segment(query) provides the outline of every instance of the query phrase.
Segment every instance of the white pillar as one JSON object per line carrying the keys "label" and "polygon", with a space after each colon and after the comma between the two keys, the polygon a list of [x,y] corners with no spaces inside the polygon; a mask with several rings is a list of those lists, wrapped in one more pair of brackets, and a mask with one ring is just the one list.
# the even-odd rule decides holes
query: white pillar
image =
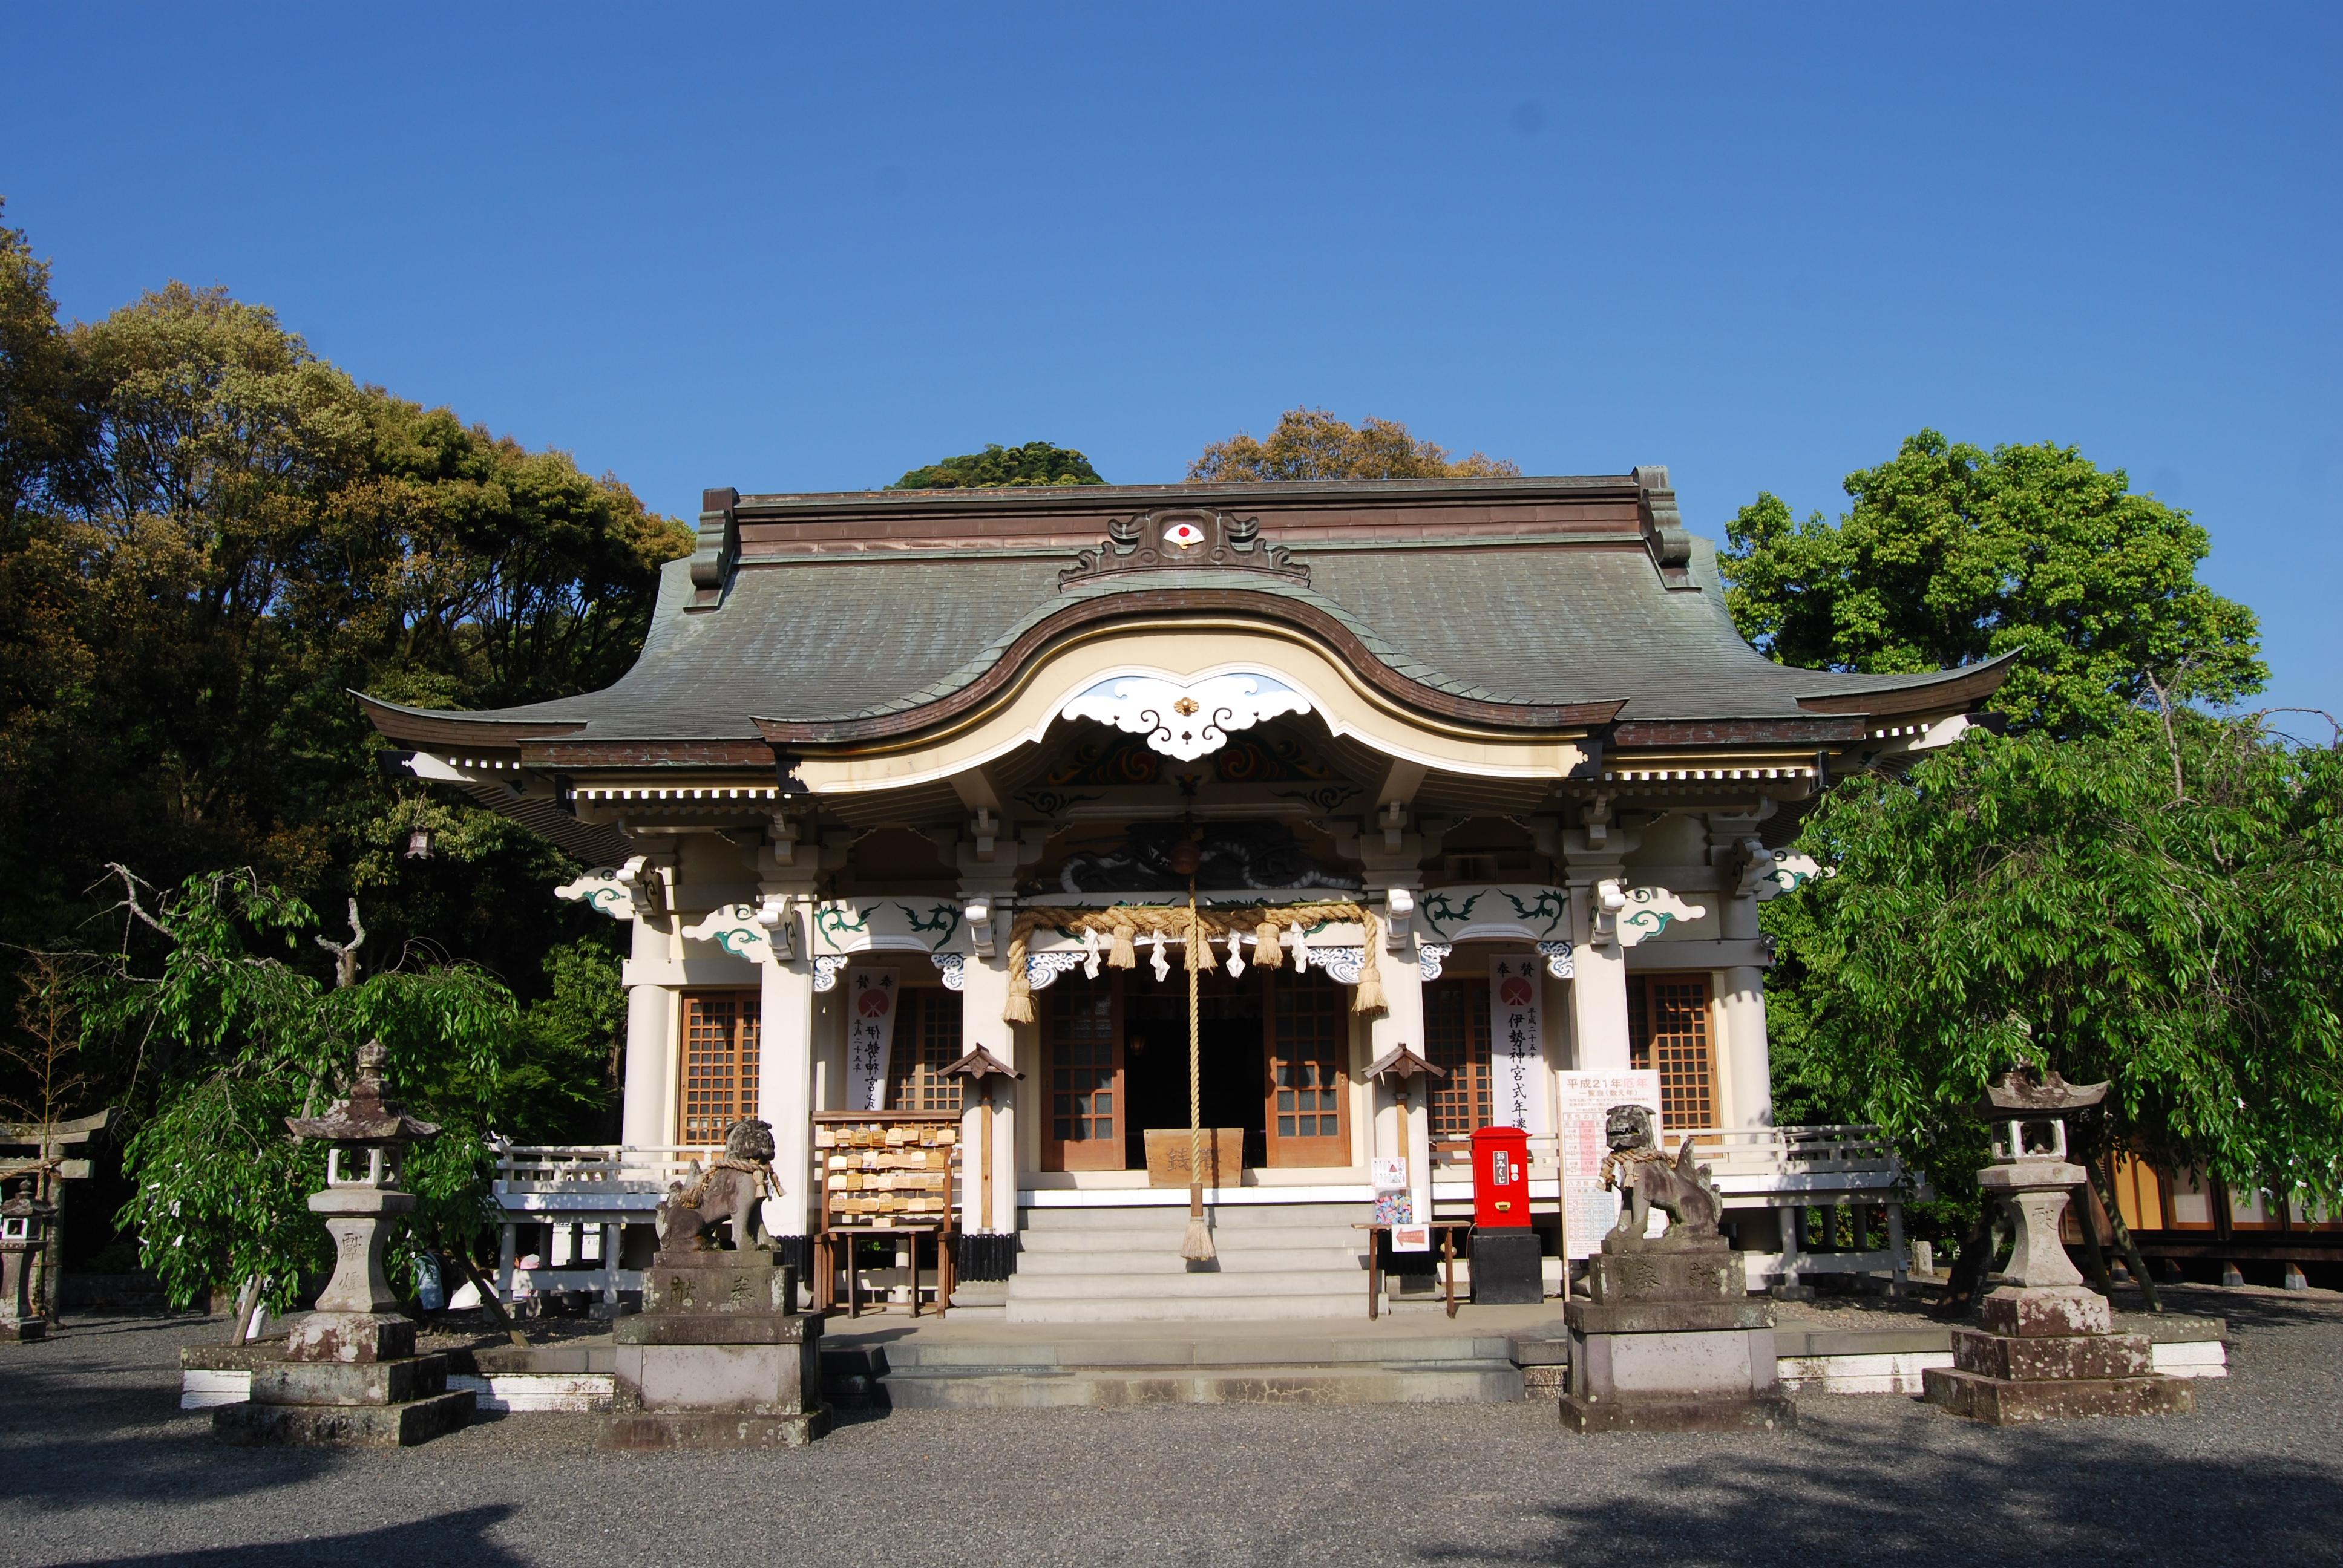
{"label": "white pillar", "polygon": [[782,1193],[778,1201],[767,1200],[765,1212],[768,1228],[775,1236],[808,1235],[820,1210],[811,1196],[811,1145],[814,972],[809,961],[768,960],[761,964],[759,1116],[772,1126],[776,1147],[774,1168]]}
{"label": "white pillar", "polygon": [[[1395,953],[1386,949],[1378,955],[1387,1011],[1367,1021],[1367,1056],[1371,1063],[1402,1044],[1419,1056],[1426,1055],[1422,973],[1411,940],[1408,951]],[[1420,1221],[1431,1219],[1430,1166],[1425,1080],[1417,1079],[1410,1091],[1409,1149],[1396,1148],[1396,1105],[1380,1108],[1370,1152],[1390,1151],[1406,1156],[1413,1211]]]}
{"label": "white pillar", "polygon": [[1604,879],[1625,879],[1622,860],[1636,846],[1637,835],[1612,828],[1602,845],[1590,845],[1585,829],[1564,833],[1574,950],[1570,1007],[1577,1070],[1618,1071],[1630,1068],[1625,951],[1614,935],[1608,942],[1595,941],[1596,886]]}
{"label": "white pillar", "polygon": [[[1001,1017],[1009,997],[1006,930],[1009,916],[1002,913],[1003,937],[993,958],[970,955],[962,965],[962,1049],[981,1045],[1022,1077],[1014,1089],[993,1089],[993,1130],[989,1165],[992,1189],[992,1208],[982,1227],[997,1233],[1013,1232],[1018,1227],[1017,1193],[1021,1177],[1018,1103],[1025,1094],[1041,1095],[1047,1087],[1039,1083],[1040,1051],[1020,1052],[1019,1034],[1033,1035],[1031,1026],[1011,1027]],[[963,1151],[962,1179],[973,1191],[980,1176],[973,1141],[981,1121],[972,1110],[963,1117],[963,1135],[972,1141]]]}
{"label": "white pillar", "polygon": [[[1717,1108],[1720,1126],[1761,1126],[1772,1123],[1772,1108],[1763,969],[1749,964],[1723,970],[1721,1000],[1725,1025],[1730,1102]],[[1733,894],[1729,889],[1720,900],[1720,937],[1754,942],[1761,938],[1756,899],[1751,894]]]}
{"label": "white pillar", "polygon": [[[669,1031],[675,1010],[670,987],[637,983],[628,988],[627,1050],[621,1121],[621,1142],[634,1147],[659,1147],[675,1142],[674,1129],[666,1122],[669,1082],[674,1076],[674,1043]],[[649,916],[642,914],[630,922],[633,962],[662,969],[668,966],[669,939]]]}

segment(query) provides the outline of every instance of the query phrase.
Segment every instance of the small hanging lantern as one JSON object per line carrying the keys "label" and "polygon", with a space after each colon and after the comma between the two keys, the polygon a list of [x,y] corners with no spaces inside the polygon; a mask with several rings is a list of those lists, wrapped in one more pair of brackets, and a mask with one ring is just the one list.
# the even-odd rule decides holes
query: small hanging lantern
{"label": "small hanging lantern", "polygon": [[428,826],[417,825],[410,830],[404,858],[410,859],[427,859],[432,858],[434,850],[434,833]]}

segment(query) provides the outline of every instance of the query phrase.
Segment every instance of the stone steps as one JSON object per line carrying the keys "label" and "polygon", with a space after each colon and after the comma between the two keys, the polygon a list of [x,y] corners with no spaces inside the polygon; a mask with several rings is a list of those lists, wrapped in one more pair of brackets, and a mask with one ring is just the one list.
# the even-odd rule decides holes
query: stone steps
{"label": "stone steps", "polygon": [[1328,1403],[1509,1402],[1523,1398],[1523,1378],[1504,1336],[1459,1334],[1346,1339],[1296,1334],[1271,1322],[1203,1335],[1143,1332],[1035,1343],[1029,1338],[915,1338],[862,1348],[837,1347],[824,1352],[824,1380],[833,1390],[896,1408],[1048,1408],[1182,1403]]}
{"label": "stone steps", "polygon": [[1364,1312],[1365,1238],[1355,1227],[1372,1214],[1368,1204],[1224,1204],[1211,1213],[1216,1260],[1196,1268],[1179,1255],[1189,1221],[1184,1205],[1028,1209],[1017,1269],[1009,1282],[1004,1316],[1011,1323],[1270,1320],[1353,1317]]}

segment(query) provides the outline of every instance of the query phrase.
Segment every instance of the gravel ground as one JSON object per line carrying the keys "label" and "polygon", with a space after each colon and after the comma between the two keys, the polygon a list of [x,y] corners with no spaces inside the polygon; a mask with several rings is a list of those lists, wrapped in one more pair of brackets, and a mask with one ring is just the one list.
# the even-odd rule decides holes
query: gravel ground
{"label": "gravel ground", "polygon": [[219,1337],[221,1325],[195,1320],[74,1320],[55,1342],[0,1348],[0,1564],[461,1563],[468,1565],[923,1564],[1284,1563],[1835,1563],[1897,1561],[2293,1564],[2343,1560],[2343,1302],[2249,1291],[2182,1291],[2171,1305],[2231,1320],[2233,1377],[2200,1384],[2195,1417],[2000,1431],[1970,1426],[1903,1398],[1805,1398],[1795,1434],[1578,1438],[1561,1431],[1551,1402],[1503,1407],[1181,1407],[1117,1412],[901,1412],[847,1426],[808,1450],[760,1455],[608,1456],[593,1451],[593,1418],[534,1415],[493,1419],[423,1448],[394,1452],[256,1452],[215,1447],[206,1413],[176,1411],[176,1349]]}

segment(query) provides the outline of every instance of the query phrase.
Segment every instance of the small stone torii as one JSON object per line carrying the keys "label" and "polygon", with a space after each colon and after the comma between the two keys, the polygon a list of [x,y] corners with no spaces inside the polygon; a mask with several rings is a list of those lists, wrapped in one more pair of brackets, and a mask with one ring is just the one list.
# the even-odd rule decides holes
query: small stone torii
{"label": "small stone torii", "polygon": [[63,1158],[63,1150],[82,1146],[107,1127],[113,1110],[109,1108],[80,1118],[47,1122],[0,1122],[0,1150],[31,1150],[32,1153],[0,1152],[0,1192],[11,1182],[32,1180],[31,1198],[53,1207],[33,1293],[44,1316],[54,1321],[58,1312],[63,1222],[62,1182],[91,1178],[94,1167],[89,1158]]}

